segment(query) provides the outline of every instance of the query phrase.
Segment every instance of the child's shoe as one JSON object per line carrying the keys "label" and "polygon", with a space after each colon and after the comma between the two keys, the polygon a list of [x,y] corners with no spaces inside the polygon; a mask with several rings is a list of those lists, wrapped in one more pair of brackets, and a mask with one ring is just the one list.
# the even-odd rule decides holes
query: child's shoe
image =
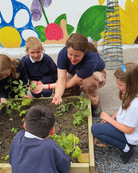
{"label": "child's shoe", "polygon": [[128,144],[130,148],[131,149],[127,152],[123,152],[122,156],[121,154],[120,156],[124,164],[126,164],[128,162],[135,151],[135,147],[137,146],[129,144]]}

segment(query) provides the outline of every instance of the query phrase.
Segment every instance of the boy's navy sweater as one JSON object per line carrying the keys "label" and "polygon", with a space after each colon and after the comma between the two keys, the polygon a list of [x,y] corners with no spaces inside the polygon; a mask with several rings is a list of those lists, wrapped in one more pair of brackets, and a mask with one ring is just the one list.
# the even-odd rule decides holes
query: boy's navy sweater
{"label": "boy's navy sweater", "polygon": [[54,62],[51,57],[46,54],[44,54],[43,59],[41,61],[37,61],[33,63],[32,63],[29,57],[29,55],[23,57],[21,60],[24,64],[26,68],[28,75],[30,81],[41,81],[43,84],[54,83],[57,81],[57,67],[55,63]]}
{"label": "boy's navy sweater", "polygon": [[11,145],[9,155],[9,163],[11,164],[13,173],[59,173],[57,172],[64,173],[68,173],[70,166],[70,161],[69,156],[66,155],[64,151],[54,140],[50,139],[46,139],[42,140],[35,138],[28,138],[24,136],[26,130],[22,130],[17,133]]}
{"label": "boy's navy sweater", "polygon": [[[16,74],[17,74],[15,78],[14,80],[13,78],[13,82],[15,80],[17,81],[22,80],[23,84],[23,85],[27,84],[28,80],[28,77],[25,66],[24,65],[21,61],[21,60],[18,59],[19,63],[19,65],[20,66],[16,67]],[[11,77],[11,75],[9,76],[4,79],[0,80],[0,98],[6,98],[8,97],[8,93],[12,90],[10,88],[6,89],[5,90],[5,86],[9,84],[9,82],[8,82]],[[14,97],[15,93],[12,92],[12,97]]]}

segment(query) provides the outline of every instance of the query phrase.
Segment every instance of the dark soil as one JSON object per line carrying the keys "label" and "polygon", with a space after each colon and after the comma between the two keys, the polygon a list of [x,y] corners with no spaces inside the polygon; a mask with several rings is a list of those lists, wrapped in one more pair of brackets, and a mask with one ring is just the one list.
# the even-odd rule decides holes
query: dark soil
{"label": "dark soil", "polygon": [[[9,153],[9,149],[13,139],[17,133],[11,132],[12,128],[17,129],[18,131],[23,129],[24,117],[19,117],[19,112],[15,111],[13,111],[12,116],[6,113],[6,108],[2,108],[4,109],[0,110],[0,163],[3,162],[9,162],[7,161],[9,160],[5,161],[6,154],[7,156]],[[87,118],[83,123],[83,124],[76,128],[74,127],[72,123],[74,119],[73,116],[73,115],[76,111],[76,110],[71,104],[69,107],[69,112],[64,112],[62,116],[61,114],[61,117],[55,117],[56,122],[55,123],[55,132],[57,135],[61,135],[62,132],[65,132],[67,136],[70,133],[74,134],[76,136],[80,138],[79,145],[78,145],[82,151],[82,153],[87,153],[89,152],[88,143],[88,127]],[[50,107],[53,111],[55,113],[57,112],[57,108],[58,106],[53,105],[55,104],[51,104],[52,99],[34,99],[30,106],[23,109],[27,109],[32,106],[37,105],[44,105]],[[67,103],[73,101],[76,105],[76,101],[77,101],[80,99],[68,98],[64,98],[64,102]],[[70,155],[70,160],[73,162],[77,162],[77,161],[76,157],[74,160]]]}

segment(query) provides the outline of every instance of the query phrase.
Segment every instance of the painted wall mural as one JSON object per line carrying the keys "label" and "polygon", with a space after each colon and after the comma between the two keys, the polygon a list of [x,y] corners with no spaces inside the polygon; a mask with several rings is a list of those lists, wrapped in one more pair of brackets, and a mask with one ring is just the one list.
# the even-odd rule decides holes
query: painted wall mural
{"label": "painted wall mural", "polygon": [[[75,33],[75,32],[83,34],[92,41],[98,41],[98,45],[102,44],[102,39],[104,35],[104,30],[106,15],[106,0],[86,0],[85,2],[81,0],[72,0],[68,1],[64,0],[55,0],[57,1],[48,0],[0,0],[0,47],[7,47],[11,48],[16,47],[24,47],[26,39],[30,36],[35,36],[39,38],[45,44],[64,44],[71,33]],[[122,36],[122,40],[123,44],[137,44],[138,42],[137,26],[138,16],[138,0],[119,0],[120,20]]]}

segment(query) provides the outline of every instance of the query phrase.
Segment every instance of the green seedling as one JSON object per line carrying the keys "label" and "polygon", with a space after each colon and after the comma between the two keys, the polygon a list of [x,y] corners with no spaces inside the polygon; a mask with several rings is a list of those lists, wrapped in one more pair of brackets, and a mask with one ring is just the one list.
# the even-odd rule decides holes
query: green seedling
{"label": "green seedling", "polygon": [[14,128],[12,128],[11,132],[15,133],[15,135],[18,131],[18,129]]}
{"label": "green seedling", "polygon": [[58,115],[58,117],[62,116],[64,112],[69,112],[69,107],[72,103],[71,102],[67,103],[66,104],[62,98],[62,104],[60,104],[57,108],[57,113],[53,115],[57,117]]}
{"label": "green seedling", "polygon": [[73,116],[75,119],[73,122],[74,127],[77,128],[81,123],[82,125],[83,120],[84,122],[85,117],[88,117],[90,113],[90,109],[87,108],[89,103],[89,100],[85,98],[79,97],[80,101],[78,101],[76,105],[72,102],[72,104],[76,109],[78,111],[74,114],[73,115]]}
{"label": "green seedling", "polygon": [[8,160],[9,159],[9,155],[6,155],[5,160]]}
{"label": "green seedling", "polygon": [[70,155],[68,154],[72,153],[72,157],[75,158],[79,156],[80,156],[81,152],[82,152],[80,148],[78,147],[79,139],[79,138],[70,133],[67,137],[65,134],[66,133],[63,133],[60,135],[55,134],[50,137],[52,137],[54,141],[56,141],[59,146],[64,150],[67,155]]}
{"label": "green seedling", "polygon": [[[29,79],[28,82],[26,85],[23,85],[23,83],[20,79],[18,83],[18,81],[12,81],[12,79],[9,79],[9,84],[5,86],[5,89],[8,89],[10,86],[10,90],[11,90],[8,95],[9,98],[1,105],[0,104],[0,109],[2,109],[6,104],[6,112],[10,115],[12,115],[12,110],[17,110],[19,113],[20,111],[19,115],[20,117],[28,111],[29,110],[22,110],[20,109],[24,106],[29,106],[33,100],[29,98],[25,99],[23,96],[25,95],[29,88]],[[16,101],[13,100],[12,100],[10,95],[13,91],[16,94],[15,97],[16,100],[20,97],[22,99],[19,101],[14,102]]]}
{"label": "green seedling", "polygon": [[37,87],[35,83],[32,83],[31,86],[33,90],[37,89]]}

